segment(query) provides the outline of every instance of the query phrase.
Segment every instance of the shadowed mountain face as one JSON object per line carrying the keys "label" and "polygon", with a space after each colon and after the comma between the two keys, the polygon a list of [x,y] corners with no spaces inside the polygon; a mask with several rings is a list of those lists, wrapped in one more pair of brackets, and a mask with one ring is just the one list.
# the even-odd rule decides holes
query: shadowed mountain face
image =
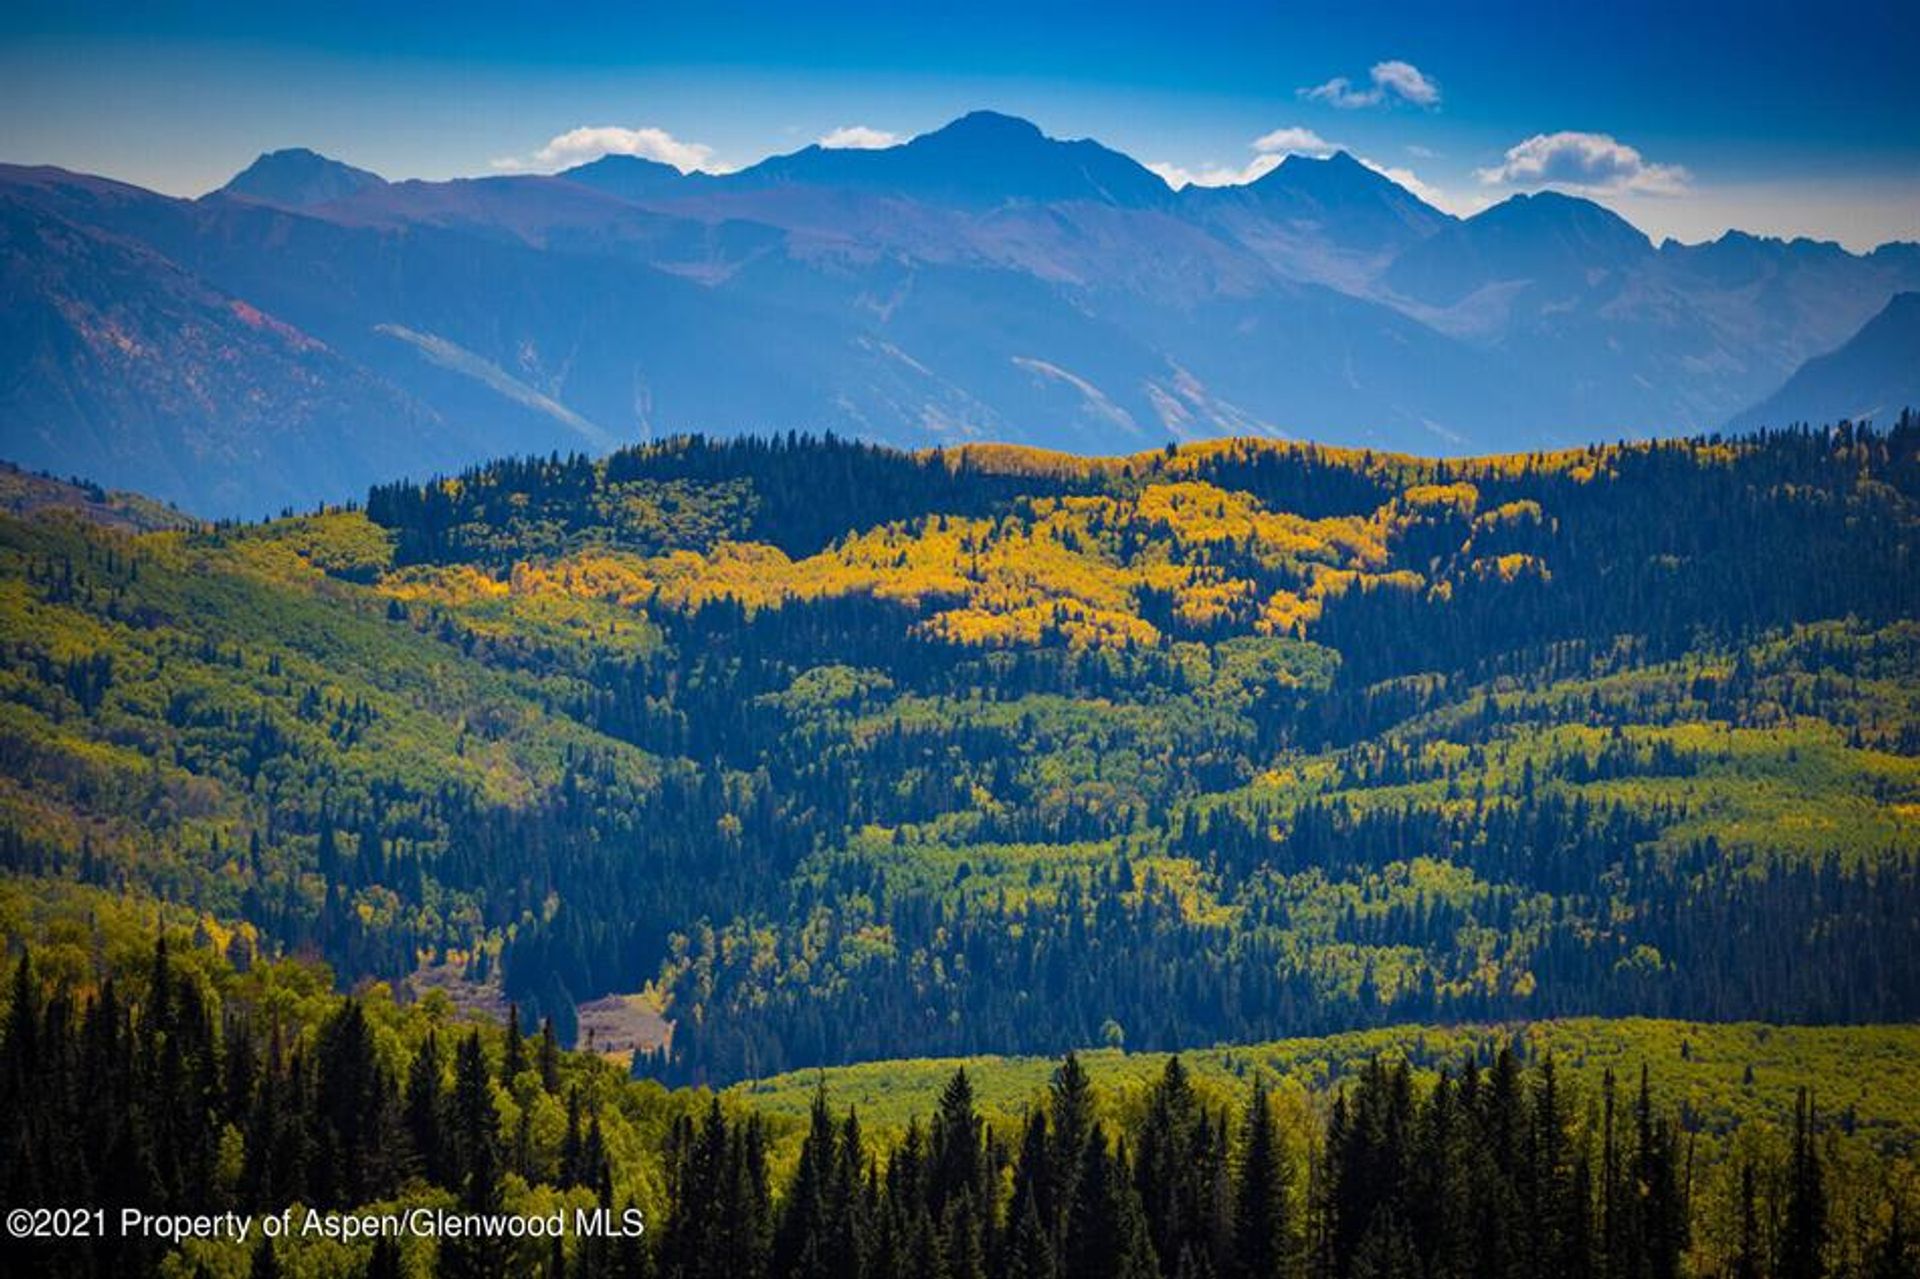
{"label": "shadowed mountain face", "polygon": [[1446,227],[1401,255],[1386,274],[1386,285],[1403,295],[1436,306],[1450,306],[1488,287],[1518,284],[1556,295],[1593,290],[1627,278],[1655,252],[1646,237],[1618,216],[1587,200],[1546,192],[1514,197],[1460,223]]}
{"label": "shadowed mountain face", "polygon": [[993,439],[1103,452],[1228,433],[1288,435],[1412,451],[1491,451],[1719,425],[1856,331],[1900,290],[1920,289],[1920,250],[1896,245],[1862,257],[1829,245],[1730,236],[1707,246],[1654,245],[1597,204],[1554,194],[1515,198],[1462,222],[1349,156],[1293,157],[1246,187],[1175,190],[1130,158],[1091,141],[1053,140],[1024,120],[980,111],[897,147],[856,151],[809,147],[729,175],[689,174],[644,159],[611,156],[557,175],[395,183],[304,150],[269,153],[213,195],[188,202],[61,170],[0,168],[9,304],[1,349],[0,456],[155,492],[205,514],[256,514],[288,503],[354,496],[370,480],[510,452],[588,449],[681,430],[826,429],[911,446]]}
{"label": "shadowed mountain face", "polygon": [[1920,405],[1920,292],[1899,294],[1855,335],[1835,351],[1808,360],[1777,392],[1732,420],[1733,428],[1742,429],[1779,423],[1876,420],[1891,423],[1903,408]]}
{"label": "shadowed mountain face", "polygon": [[790,155],[771,158],[736,175],[727,185],[734,189],[805,185],[905,197],[932,203],[990,207],[1016,201],[1043,203],[1084,200],[1133,208],[1166,207],[1175,199],[1163,180],[1129,157],[1088,140],[1062,141],[1048,138],[1031,122],[989,111],[977,111],[897,147],[870,150],[809,147]]}

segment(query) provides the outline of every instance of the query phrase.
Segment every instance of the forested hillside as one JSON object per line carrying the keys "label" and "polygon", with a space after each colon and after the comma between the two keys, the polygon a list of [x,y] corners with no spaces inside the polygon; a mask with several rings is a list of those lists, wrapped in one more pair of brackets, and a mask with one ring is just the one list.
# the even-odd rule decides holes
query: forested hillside
{"label": "forested hillside", "polygon": [[829,440],[679,441],[608,457],[505,462],[443,481],[376,488],[366,505],[259,525],[128,533],[56,513],[1,523],[0,855],[13,874],[105,885],[188,904],[232,925],[249,949],[324,956],[344,978],[446,983],[495,1010],[512,998],[572,1039],[579,1002],[652,989],[673,1026],[671,1050],[640,1062],[669,1080],[726,1082],[814,1065],[906,1055],[1184,1047],[1405,1021],[1605,1014],[1859,1022],[1920,1013],[1920,648],[1913,546],[1920,424],[1884,432],[1847,428],[1450,463],[1294,446],[1231,443],[1096,461],[992,448],[910,455]]}
{"label": "forested hillside", "polygon": [[[463,1022],[440,995],[399,1007],[384,986],[337,996],[324,969],[290,960],[232,966],[174,910],[161,924],[97,889],[35,894],[38,944],[17,958],[0,997],[0,1202],[173,1212],[232,1214],[252,1230],[174,1243],[111,1229],[84,1240],[10,1238],[0,1249],[11,1269],[41,1275],[657,1275],[672,1279],[825,1276],[1438,1276],[1549,1274],[1571,1279],[1699,1274],[1904,1277],[1914,1266],[1916,1035],[1912,1027],[1797,1032],[1646,1022],[1538,1026],[1532,1035],[1416,1030],[1251,1048],[1222,1056],[928,1064],[887,1071],[889,1085],[925,1085],[907,1105],[873,1105],[856,1072],[725,1098],[630,1080],[595,1056],[561,1050],[550,1026]],[[376,1233],[374,1223],[415,1212],[567,1222],[551,1239]],[[617,1237],[579,1228],[597,1208],[623,1226]],[[363,1221],[361,1238],[304,1226],[311,1221]],[[259,1223],[285,1209],[296,1227],[268,1240]],[[17,928],[23,896],[5,891],[0,908]],[[1876,1068],[1867,1091],[1847,1064]]]}

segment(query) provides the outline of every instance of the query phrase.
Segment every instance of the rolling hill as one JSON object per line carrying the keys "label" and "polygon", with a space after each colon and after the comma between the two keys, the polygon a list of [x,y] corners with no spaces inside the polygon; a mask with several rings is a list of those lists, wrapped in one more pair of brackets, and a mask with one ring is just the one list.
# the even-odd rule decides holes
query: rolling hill
{"label": "rolling hill", "polygon": [[[250,524],[199,524],[129,495],[0,472],[0,935],[9,956],[0,1020],[0,1198],[305,1213],[636,1211],[639,1235],[498,1241],[481,1234],[11,1243],[78,1268],[500,1273],[513,1268],[787,1277],[832,1246],[862,1273],[1046,1272],[1056,1254],[1084,1273],[1158,1275],[1251,1249],[1227,1204],[1266,1201],[1263,1248],[1364,1261],[1385,1249],[1464,1276],[1571,1249],[1607,1274],[1718,1273],[1792,1249],[1876,1276],[1911,1260],[1899,1213],[1914,1197],[1913,1025],[1920,1012],[1920,606],[1913,571],[1920,423],[1896,422],[1445,460],[1245,438],[1098,457],[997,445],[909,453],[828,437],[679,437],[594,458],[547,453],[371,488],[362,503]],[[1437,1208],[1406,1226],[1395,1203]]]}
{"label": "rolling hill", "polygon": [[226,529],[101,530],[56,510],[0,519],[6,633],[0,841],[9,868],[177,900],[365,978],[440,985],[451,971],[487,1003],[513,998],[570,1026],[582,1002],[652,988],[675,1024],[671,1050],[647,1068],[671,1079],[721,1081],[902,1053],[1051,1052],[1120,1035],[1133,1047],[1172,1047],[1410,1021],[1590,1014],[1851,1021],[1912,1016],[1916,881],[1914,427],[1853,429],[1456,461],[1242,441],[1096,460],[998,447],[910,455],[833,440],[674,441],[610,455],[501,462],[442,481],[377,486],[362,507]]}

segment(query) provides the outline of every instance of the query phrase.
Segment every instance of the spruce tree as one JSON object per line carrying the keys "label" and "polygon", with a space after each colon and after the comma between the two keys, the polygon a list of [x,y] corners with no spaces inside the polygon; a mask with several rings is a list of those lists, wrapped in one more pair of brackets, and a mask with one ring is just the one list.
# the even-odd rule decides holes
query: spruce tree
{"label": "spruce tree", "polygon": [[1778,1271],[1780,1279],[1822,1279],[1825,1273],[1826,1216],[1827,1208],[1823,1173],[1815,1139],[1813,1101],[1804,1086],[1797,1093],[1787,1181],[1787,1196]]}
{"label": "spruce tree", "polygon": [[[985,1255],[992,1238],[992,1195],[983,1136],[983,1123],[975,1108],[972,1086],[963,1068],[957,1069],[943,1089],[930,1131],[931,1157],[926,1190],[928,1213],[945,1228],[949,1202],[964,1194],[970,1203],[958,1221],[975,1234],[966,1247]],[[949,1245],[949,1263],[954,1265],[956,1256]]]}
{"label": "spruce tree", "polygon": [[1742,1161],[1739,1176],[1739,1237],[1728,1279],[1762,1279],[1763,1272],[1754,1170],[1751,1159]]}
{"label": "spruce tree", "polygon": [[828,1111],[824,1082],[816,1089],[810,1112],[810,1128],[803,1141],[792,1180],[788,1186],[773,1244],[771,1273],[778,1279],[830,1279],[831,1242],[829,1232],[831,1183],[837,1163],[836,1132]]}
{"label": "spruce tree", "polygon": [[1057,1251],[1062,1243],[1073,1208],[1085,1148],[1094,1130],[1094,1105],[1091,1082],[1075,1054],[1069,1052],[1055,1072],[1050,1085],[1049,1112],[1052,1134],[1052,1147],[1048,1162],[1053,1174],[1051,1213]]}
{"label": "spruce tree", "polygon": [[[492,1094],[492,1078],[477,1030],[462,1040],[456,1052],[453,1090],[450,1108],[450,1125],[456,1159],[454,1173],[461,1209],[468,1214],[495,1215],[501,1210],[503,1162],[496,1110]],[[508,1250],[504,1239],[485,1235],[469,1235],[441,1241],[442,1271],[461,1279],[494,1275],[502,1270]]]}
{"label": "spruce tree", "polygon": [[552,1018],[548,1015],[542,1022],[537,1053],[537,1064],[543,1089],[550,1095],[558,1094],[560,1086],[560,1052]]}
{"label": "spruce tree", "polygon": [[449,1154],[445,1131],[446,1100],[442,1061],[436,1032],[430,1031],[409,1064],[403,1107],[403,1119],[419,1170],[431,1182],[444,1185],[450,1176]]}
{"label": "spruce tree", "polygon": [[1290,1274],[1288,1239],[1288,1171],[1264,1081],[1256,1080],[1249,1099],[1234,1214],[1234,1260],[1237,1273],[1245,1279],[1263,1279]]}
{"label": "spruce tree", "polygon": [[501,1081],[507,1088],[512,1088],[520,1073],[525,1069],[527,1064],[525,1043],[522,1031],[518,1003],[509,1003],[501,1072]]}

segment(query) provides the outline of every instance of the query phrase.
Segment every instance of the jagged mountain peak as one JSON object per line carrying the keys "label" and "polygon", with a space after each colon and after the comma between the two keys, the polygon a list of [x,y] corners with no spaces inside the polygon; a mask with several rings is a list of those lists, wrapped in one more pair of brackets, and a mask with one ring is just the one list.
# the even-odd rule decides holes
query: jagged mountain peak
{"label": "jagged mountain peak", "polygon": [[1267,188],[1289,187],[1313,184],[1333,186],[1346,185],[1361,185],[1370,187],[1379,183],[1391,184],[1391,180],[1361,162],[1345,149],[1338,149],[1325,156],[1315,156],[1299,153],[1288,154],[1277,166],[1248,185]]}

